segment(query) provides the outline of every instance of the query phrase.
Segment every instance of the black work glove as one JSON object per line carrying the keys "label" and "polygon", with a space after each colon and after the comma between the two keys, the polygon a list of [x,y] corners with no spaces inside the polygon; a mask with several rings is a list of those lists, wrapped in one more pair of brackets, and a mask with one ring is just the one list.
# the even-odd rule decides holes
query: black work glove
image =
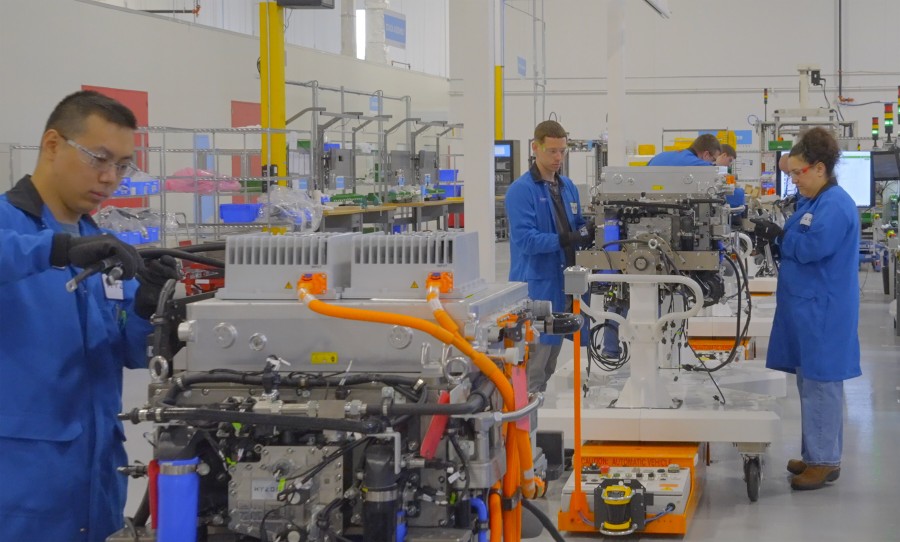
{"label": "black work glove", "polygon": [[135,295],[134,308],[135,313],[142,318],[149,319],[156,310],[163,286],[170,279],[179,280],[181,277],[176,260],[172,256],[164,255],[157,259],[148,261],[143,269],[137,275],[140,285]]}
{"label": "black work glove", "polygon": [[561,246],[566,247],[573,245],[577,247],[584,248],[590,247],[594,242],[596,229],[593,220],[589,219],[586,224],[577,230],[572,232],[560,233],[559,238]]}
{"label": "black work glove", "polygon": [[123,272],[121,278],[131,280],[143,266],[143,262],[136,249],[132,246],[111,235],[106,234],[82,237],[74,237],[66,233],[56,233],[53,238],[50,259],[51,265],[55,267],[64,267],[71,265],[82,268],[87,268],[104,260],[120,266]]}
{"label": "black work glove", "polygon": [[783,236],[783,229],[778,224],[766,219],[750,219],[755,225],[754,230],[754,234],[770,242]]}

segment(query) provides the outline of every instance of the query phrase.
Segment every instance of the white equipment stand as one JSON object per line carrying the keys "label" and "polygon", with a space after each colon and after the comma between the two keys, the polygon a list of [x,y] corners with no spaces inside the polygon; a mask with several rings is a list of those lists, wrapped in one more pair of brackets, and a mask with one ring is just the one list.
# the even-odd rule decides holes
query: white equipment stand
{"label": "white equipment stand", "polygon": [[[583,311],[598,321],[605,319],[618,322],[620,336],[630,344],[630,375],[614,374],[602,377],[598,383],[587,388],[581,411],[582,440],[661,442],[733,442],[743,457],[748,495],[753,502],[758,498],[762,454],[780,431],[780,418],[771,409],[775,396],[785,395],[785,380],[782,374],[766,370],[758,364],[741,361],[714,373],[719,386],[728,388],[727,402],[723,404],[708,373],[680,371],[677,364],[671,369],[666,368],[659,347],[666,327],[696,315],[701,309],[702,301],[681,312],[659,315],[659,284],[683,284],[694,292],[694,299],[703,300],[703,294],[698,284],[687,277],[672,275],[593,274],[587,268],[575,267],[566,270],[565,292],[579,296],[588,291],[591,282],[621,282],[630,284],[630,306],[627,319],[612,312],[598,311],[582,304]],[[540,411],[542,424],[563,429],[568,440],[573,437],[573,394],[584,390],[573,390],[571,381],[573,366],[569,363],[560,368],[547,393],[544,407]]]}

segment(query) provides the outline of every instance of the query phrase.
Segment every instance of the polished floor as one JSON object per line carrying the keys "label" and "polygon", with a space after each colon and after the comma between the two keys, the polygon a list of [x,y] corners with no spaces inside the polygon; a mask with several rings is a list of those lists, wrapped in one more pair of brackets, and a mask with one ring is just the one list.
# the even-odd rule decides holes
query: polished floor
{"label": "polished floor", "polygon": [[[740,456],[730,444],[713,444],[712,463],[707,471],[707,483],[696,514],[684,541],[775,542],[811,541],[820,542],[852,540],[871,542],[900,541],[900,419],[900,337],[896,336],[887,310],[888,298],[881,293],[881,275],[862,273],[863,290],[860,315],[863,376],[847,382],[844,451],[841,476],[837,482],[817,491],[798,492],[791,490],[784,467],[787,460],[799,455],[799,401],[793,379],[789,376],[787,397],[779,400],[782,428],[780,436],[766,454],[759,500],[753,504],[747,499]],[[146,371],[132,371],[126,374],[124,400],[125,409],[143,404],[146,399]],[[127,445],[130,458],[145,461],[150,460],[151,450],[141,434],[150,426],[129,426],[125,428],[129,438]],[[508,244],[497,243],[497,279],[505,282],[509,265]],[[549,498],[538,501],[555,522],[560,482],[552,484]],[[132,514],[143,490],[143,481],[131,483],[127,512]],[[565,539],[573,541],[598,540],[601,536],[568,535],[564,533]],[[663,540],[667,538],[631,536],[627,540]],[[552,540],[546,532],[531,540]]]}

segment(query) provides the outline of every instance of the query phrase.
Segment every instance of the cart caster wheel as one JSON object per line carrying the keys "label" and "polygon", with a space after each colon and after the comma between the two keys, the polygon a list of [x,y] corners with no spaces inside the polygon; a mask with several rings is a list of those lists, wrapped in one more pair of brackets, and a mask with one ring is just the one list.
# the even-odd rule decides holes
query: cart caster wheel
{"label": "cart caster wheel", "polygon": [[759,458],[748,458],[744,465],[744,471],[748,497],[751,502],[757,502],[759,497],[759,491],[761,479],[761,470]]}

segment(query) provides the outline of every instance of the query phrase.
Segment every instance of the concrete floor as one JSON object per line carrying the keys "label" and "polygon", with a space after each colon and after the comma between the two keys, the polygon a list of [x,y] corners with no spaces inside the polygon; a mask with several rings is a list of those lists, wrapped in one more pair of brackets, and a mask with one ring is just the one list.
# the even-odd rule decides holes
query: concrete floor
{"label": "concrete floor", "polygon": [[[780,438],[772,444],[766,456],[759,501],[753,504],[747,499],[740,456],[730,444],[713,444],[712,449],[713,464],[707,469],[707,484],[685,541],[727,540],[731,542],[756,541],[811,541],[822,542],[852,539],[870,542],[900,541],[900,516],[897,512],[900,495],[900,470],[896,453],[900,439],[900,338],[896,337],[887,309],[888,298],[881,293],[880,274],[860,274],[863,287],[860,316],[863,376],[845,384],[846,400],[844,454],[840,480],[818,491],[798,492],[791,490],[784,467],[788,459],[799,456],[799,401],[793,377],[789,377],[787,397],[780,400],[782,427]],[[148,379],[145,371],[129,371],[125,378],[124,407],[128,409],[144,404]],[[130,459],[148,461],[152,454],[142,435],[149,425],[129,426],[125,427],[129,440],[126,444]],[[497,280],[505,282],[509,266],[508,243],[497,243]],[[551,484],[549,496],[536,503],[548,510],[554,523],[562,481]],[[143,491],[143,481],[130,484],[127,513],[133,513]],[[564,535],[568,541],[598,540],[601,536]],[[532,540],[551,540],[548,534],[544,533]],[[648,540],[652,538],[633,536],[626,540]]]}

